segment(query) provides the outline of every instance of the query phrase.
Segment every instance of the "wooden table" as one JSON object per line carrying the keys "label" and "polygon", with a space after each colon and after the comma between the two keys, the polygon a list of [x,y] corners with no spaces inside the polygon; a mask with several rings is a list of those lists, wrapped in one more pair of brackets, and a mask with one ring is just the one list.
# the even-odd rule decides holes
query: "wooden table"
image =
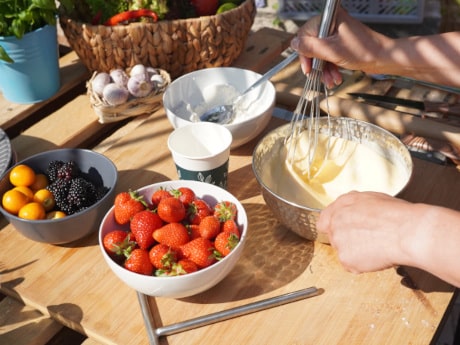
{"label": "wooden table", "polygon": [[[374,273],[355,275],[344,271],[330,246],[303,240],[279,224],[266,206],[252,172],[251,155],[258,138],[246,145],[232,151],[230,161],[229,189],[242,203],[247,211],[249,220],[248,240],[241,260],[227,278],[206,293],[183,299],[149,298],[149,303],[157,326],[167,325],[187,319],[312,286],[323,289],[319,296],[162,338],[162,344],[318,344],[428,344],[435,335],[453,296],[454,288],[427,273],[411,268],[390,269]],[[24,238],[2,218],[0,234],[0,291],[103,344],[147,344],[148,340],[136,293],[117,279],[104,262],[97,243],[97,233],[74,243],[59,246],[37,243]],[[81,84],[90,76],[71,52],[61,59],[64,85],[59,95],[45,105],[17,106],[0,99],[0,125],[11,135],[13,147],[20,159],[42,151],[59,147],[89,147],[113,160],[119,171],[118,191],[134,189],[147,184],[177,178],[174,166],[166,145],[166,139],[172,129],[162,109],[152,114],[109,125],[99,124]],[[443,166],[415,159],[415,174],[401,198],[413,201],[434,203],[460,209],[458,171],[452,166]],[[249,37],[246,49],[235,65],[263,72],[281,58],[280,53],[288,46],[290,35],[265,28]],[[290,108],[296,103],[300,86],[304,82],[296,65],[274,78],[279,97],[278,105]],[[281,119],[273,118],[266,131],[283,123]]]}

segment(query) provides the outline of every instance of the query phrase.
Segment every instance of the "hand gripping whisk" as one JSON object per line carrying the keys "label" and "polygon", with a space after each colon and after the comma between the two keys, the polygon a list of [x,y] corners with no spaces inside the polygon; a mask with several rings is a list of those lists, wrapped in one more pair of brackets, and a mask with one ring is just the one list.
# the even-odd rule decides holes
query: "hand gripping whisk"
{"label": "hand gripping whisk", "polygon": [[[313,162],[317,153],[319,130],[320,106],[319,107],[322,75],[325,62],[319,59],[313,59],[312,64],[312,69],[307,77],[302,94],[297,105],[292,118],[289,133],[285,140],[285,144],[287,147],[287,164],[292,168],[296,161],[302,161],[300,174],[311,178],[311,170]],[[340,1],[338,0],[326,0],[321,20],[318,37],[323,38],[329,36],[334,28],[336,14]],[[308,143],[307,147],[298,152],[296,157],[297,143],[300,134],[305,131],[308,131]],[[314,173],[315,176],[319,173],[320,167]],[[324,86],[325,94],[327,98],[327,90]],[[326,157],[328,151],[326,148]]]}

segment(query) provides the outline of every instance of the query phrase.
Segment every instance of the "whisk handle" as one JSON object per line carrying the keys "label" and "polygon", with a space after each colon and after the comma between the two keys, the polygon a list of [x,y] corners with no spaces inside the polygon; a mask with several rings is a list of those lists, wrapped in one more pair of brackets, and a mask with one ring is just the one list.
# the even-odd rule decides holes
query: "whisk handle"
{"label": "whisk handle", "polygon": [[323,10],[321,22],[318,35],[319,38],[325,38],[331,34],[335,27],[335,22],[336,18],[337,10],[340,5],[341,0],[326,0],[326,2]]}
{"label": "whisk handle", "polygon": [[[335,28],[335,22],[336,18],[337,10],[340,5],[341,0],[326,0],[322,15],[321,22],[318,35],[318,38],[324,38],[329,36]],[[319,59],[314,59],[312,67],[313,69],[322,71],[324,63],[324,61]]]}

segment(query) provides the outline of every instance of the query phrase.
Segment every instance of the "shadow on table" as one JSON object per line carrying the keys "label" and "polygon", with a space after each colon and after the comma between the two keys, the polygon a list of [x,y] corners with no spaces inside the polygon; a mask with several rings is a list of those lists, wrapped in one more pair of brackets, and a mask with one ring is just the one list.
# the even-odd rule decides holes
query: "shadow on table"
{"label": "shadow on table", "polygon": [[84,331],[80,324],[83,317],[83,313],[82,309],[78,306],[74,304],[70,303],[64,303],[60,304],[47,306],[47,310],[51,318],[52,318],[72,329],[78,330],[80,333],[84,334]]}
{"label": "shadow on table", "polygon": [[32,264],[38,260],[33,260],[29,262],[21,265],[16,266],[12,268],[5,269],[1,261],[0,263],[0,276],[4,274],[7,274],[15,271],[26,267]]}
{"label": "shadow on table", "polygon": [[234,195],[238,200],[244,200],[261,195],[261,188],[257,182],[252,169],[252,164],[247,165],[243,166],[236,170],[230,172],[228,178],[228,191]]}
{"label": "shadow on table", "polygon": [[[283,226],[275,219],[266,205],[260,204],[244,204],[248,217],[249,226],[247,238],[241,259],[227,277],[212,289],[200,294],[182,300],[193,303],[222,303],[256,297],[268,293],[284,286],[294,280],[307,269],[313,257],[314,251],[314,242],[305,240]],[[215,291],[226,291],[231,289],[229,294],[211,293]]]}
{"label": "shadow on table", "polygon": [[452,292],[454,288],[449,284],[445,282],[433,275],[420,269],[411,267],[404,266],[400,266],[395,270],[401,277],[401,284],[415,291],[418,291],[426,293],[433,292]]}

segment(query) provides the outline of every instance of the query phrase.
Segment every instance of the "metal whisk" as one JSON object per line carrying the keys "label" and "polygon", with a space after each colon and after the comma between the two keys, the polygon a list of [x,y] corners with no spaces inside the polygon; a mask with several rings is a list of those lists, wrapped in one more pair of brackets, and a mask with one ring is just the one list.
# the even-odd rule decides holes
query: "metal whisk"
{"label": "metal whisk", "polygon": [[[287,163],[292,166],[295,159],[297,141],[301,133],[306,130],[308,131],[309,144],[305,155],[301,159],[307,159],[307,171],[302,173],[302,175],[307,175],[309,179],[312,178],[310,169],[315,158],[318,144],[320,111],[319,100],[321,93],[321,82],[323,70],[325,62],[319,59],[313,59],[312,64],[312,69],[307,78],[304,86],[303,91],[295,110],[291,121],[290,132],[285,141],[287,148]],[[340,0],[326,0],[322,14],[321,22],[318,35],[319,38],[324,38],[330,35],[334,28],[336,13],[340,3]],[[327,97],[327,88],[324,87],[325,96]],[[314,174],[318,174],[321,169],[320,167]]]}

